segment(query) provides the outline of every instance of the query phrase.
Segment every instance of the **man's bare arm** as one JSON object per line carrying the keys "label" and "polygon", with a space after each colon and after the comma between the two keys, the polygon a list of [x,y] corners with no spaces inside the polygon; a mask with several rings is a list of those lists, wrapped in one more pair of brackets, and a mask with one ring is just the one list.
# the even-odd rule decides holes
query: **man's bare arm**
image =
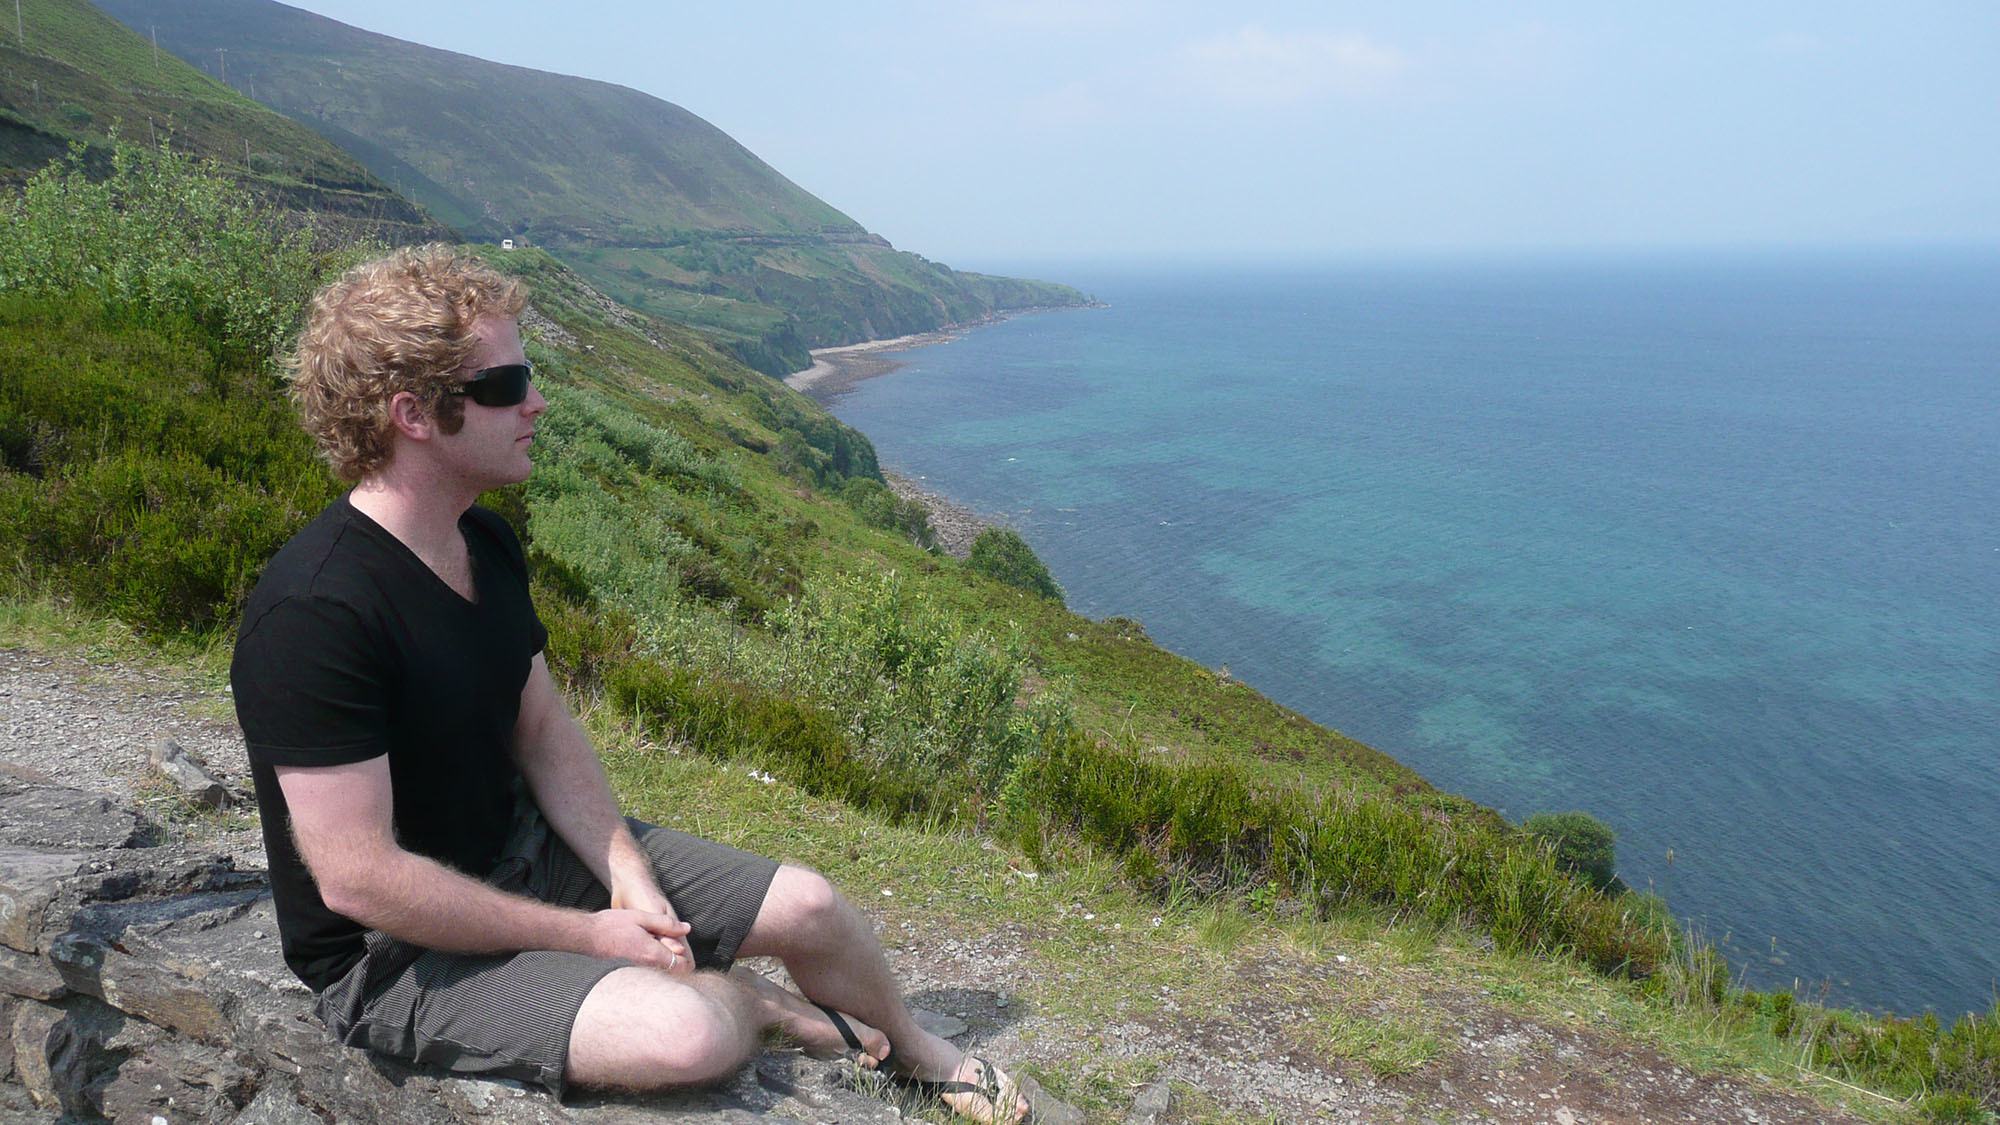
{"label": "man's bare arm", "polygon": [[515,756],[539,808],[552,827],[612,893],[612,905],[671,915],[673,910],[659,890],[648,857],[641,851],[616,803],[598,755],[554,685],[542,656],[536,656],[524,688],[514,738]]}
{"label": "man's bare arm", "polygon": [[539,949],[557,949],[686,971],[690,967],[686,947],[679,942],[687,927],[670,916],[634,909],[615,909],[592,913],[561,908],[502,892],[397,845],[393,835],[391,779],[386,757],[351,764],[320,767],[277,767],[278,780],[290,811],[294,838],[327,907],[364,925],[420,946],[452,952],[481,953]]}

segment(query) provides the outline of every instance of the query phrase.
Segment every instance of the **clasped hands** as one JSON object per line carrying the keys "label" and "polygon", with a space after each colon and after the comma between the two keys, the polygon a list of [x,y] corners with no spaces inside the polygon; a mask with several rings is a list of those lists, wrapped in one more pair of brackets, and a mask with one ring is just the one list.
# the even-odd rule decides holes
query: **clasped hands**
{"label": "clasped hands", "polygon": [[692,953],[684,939],[691,927],[679,919],[667,899],[656,887],[620,885],[613,888],[610,908],[595,915],[601,954],[661,969],[673,975],[684,976],[696,971]]}

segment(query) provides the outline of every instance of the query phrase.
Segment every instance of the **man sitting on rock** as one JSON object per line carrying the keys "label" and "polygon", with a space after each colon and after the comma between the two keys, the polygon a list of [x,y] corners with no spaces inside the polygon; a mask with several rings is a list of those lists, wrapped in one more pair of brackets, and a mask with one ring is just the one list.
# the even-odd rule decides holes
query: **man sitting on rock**
{"label": "man sitting on rock", "polygon": [[[400,251],[355,269],[316,296],[300,341],[292,390],[307,428],[339,476],[356,484],[276,554],[246,606],[231,673],[236,705],[250,752],[286,962],[318,995],[316,1012],[342,1042],[458,1071],[533,1080],[560,1094],[568,1083],[641,1091],[718,1081],[747,1062],[766,1031],[782,1032],[823,1057],[843,1050],[935,1092],[958,1113],[979,1120],[1018,1121],[1028,1108],[1006,1075],[916,1025],[866,919],[817,873],[621,817],[598,759],[547,672],[520,544],[504,521],[473,504],[482,492],[526,479],[536,423],[548,405],[531,380],[518,330],[526,290],[448,246]],[[756,955],[780,958],[804,999],[733,962]]]}

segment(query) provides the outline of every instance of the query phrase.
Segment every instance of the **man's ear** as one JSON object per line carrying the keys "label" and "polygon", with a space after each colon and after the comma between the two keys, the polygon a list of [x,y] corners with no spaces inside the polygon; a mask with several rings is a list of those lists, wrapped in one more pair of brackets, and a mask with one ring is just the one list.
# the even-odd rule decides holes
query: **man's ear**
{"label": "man's ear", "polygon": [[394,394],[389,405],[390,420],[399,432],[412,440],[427,441],[436,434],[436,420],[434,414],[415,394],[405,391]]}

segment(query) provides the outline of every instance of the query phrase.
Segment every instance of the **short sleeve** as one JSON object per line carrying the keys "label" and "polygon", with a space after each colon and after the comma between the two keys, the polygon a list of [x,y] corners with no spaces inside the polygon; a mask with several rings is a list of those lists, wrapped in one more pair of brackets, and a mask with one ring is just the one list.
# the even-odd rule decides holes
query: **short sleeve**
{"label": "short sleeve", "polygon": [[352,609],[332,599],[296,595],[278,601],[240,635],[231,666],[232,691],[250,758],[274,765],[338,765],[385,755],[390,747],[388,723],[391,671],[383,665],[389,649],[375,640]]}

